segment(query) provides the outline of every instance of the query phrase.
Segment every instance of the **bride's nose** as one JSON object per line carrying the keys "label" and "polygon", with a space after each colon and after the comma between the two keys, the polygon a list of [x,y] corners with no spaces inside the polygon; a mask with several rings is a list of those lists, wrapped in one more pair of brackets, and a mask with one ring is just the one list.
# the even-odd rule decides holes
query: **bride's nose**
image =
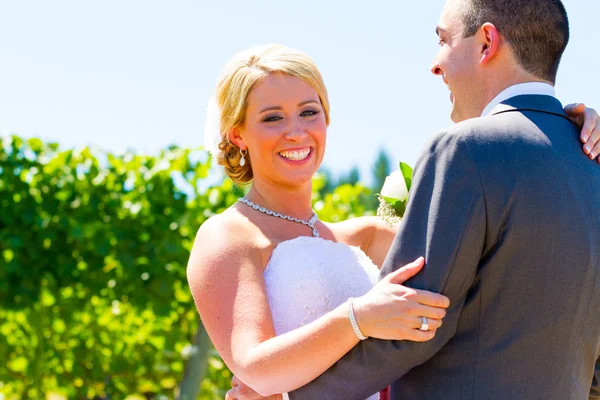
{"label": "bride's nose", "polygon": [[308,135],[305,125],[301,121],[296,119],[296,120],[291,121],[285,134],[285,138],[290,141],[296,142],[300,142],[305,139]]}

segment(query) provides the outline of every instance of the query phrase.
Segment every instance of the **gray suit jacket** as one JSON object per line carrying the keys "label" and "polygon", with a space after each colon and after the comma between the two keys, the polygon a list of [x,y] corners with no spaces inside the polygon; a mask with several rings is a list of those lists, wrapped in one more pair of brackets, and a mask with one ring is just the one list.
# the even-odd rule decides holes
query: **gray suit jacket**
{"label": "gray suit jacket", "polygon": [[407,212],[382,270],[382,276],[424,255],[427,263],[423,270],[406,285],[443,293],[451,299],[451,306],[442,327],[431,342],[423,343],[369,339],[362,342],[319,378],[289,395],[291,399],[363,399],[392,383],[391,399],[545,399],[600,399],[600,166],[582,154],[578,130],[565,115],[559,101],[549,96],[526,95],[512,98],[497,106],[490,116],[466,121],[437,136],[429,143],[417,164]]}

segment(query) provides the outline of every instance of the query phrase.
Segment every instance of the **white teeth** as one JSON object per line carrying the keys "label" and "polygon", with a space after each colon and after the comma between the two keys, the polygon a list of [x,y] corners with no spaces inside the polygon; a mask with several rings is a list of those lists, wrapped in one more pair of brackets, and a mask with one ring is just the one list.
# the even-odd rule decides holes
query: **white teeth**
{"label": "white teeth", "polygon": [[299,161],[306,159],[310,153],[310,149],[304,149],[306,150],[294,151],[283,151],[278,154],[285,158],[290,160]]}

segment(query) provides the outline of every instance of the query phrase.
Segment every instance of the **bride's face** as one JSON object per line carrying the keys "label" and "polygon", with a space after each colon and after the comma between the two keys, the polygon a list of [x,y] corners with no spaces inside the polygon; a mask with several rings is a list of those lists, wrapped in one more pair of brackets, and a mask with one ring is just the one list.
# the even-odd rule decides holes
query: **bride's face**
{"label": "bride's face", "polygon": [[245,123],[239,133],[239,137],[248,150],[250,156],[255,181],[266,180],[285,186],[297,186],[309,182],[321,163],[324,154],[326,141],[326,119],[317,92],[302,79],[284,74],[277,73],[268,76],[255,86],[248,97]]}

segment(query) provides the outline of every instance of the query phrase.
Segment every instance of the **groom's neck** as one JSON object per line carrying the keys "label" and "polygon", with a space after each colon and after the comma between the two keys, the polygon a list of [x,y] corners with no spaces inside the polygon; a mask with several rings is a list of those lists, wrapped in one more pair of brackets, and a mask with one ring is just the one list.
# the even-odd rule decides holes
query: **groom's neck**
{"label": "groom's neck", "polygon": [[502,92],[508,88],[515,85],[525,83],[536,82],[547,83],[554,86],[553,83],[542,79],[519,68],[515,68],[511,69],[507,69],[503,71],[501,70],[489,77],[486,87],[484,99],[485,99],[481,108],[481,113],[491,101]]}

